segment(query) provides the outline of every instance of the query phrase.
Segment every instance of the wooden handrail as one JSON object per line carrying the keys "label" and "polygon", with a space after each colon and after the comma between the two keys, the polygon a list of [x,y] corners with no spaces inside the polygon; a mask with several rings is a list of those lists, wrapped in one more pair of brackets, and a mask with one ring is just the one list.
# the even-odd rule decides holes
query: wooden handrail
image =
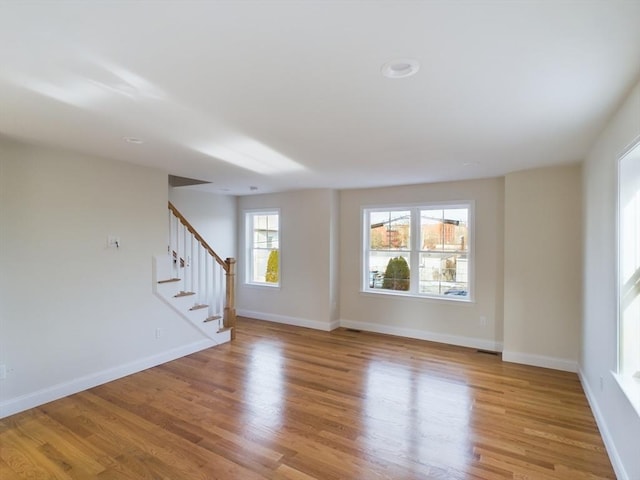
{"label": "wooden handrail", "polygon": [[168,202],[168,207],[173,213],[187,229],[205,249],[210,255],[214,257],[217,263],[224,269],[226,273],[229,273],[229,264],[223,260],[215,252],[199,234],[194,228],[176,208],[171,202]]}

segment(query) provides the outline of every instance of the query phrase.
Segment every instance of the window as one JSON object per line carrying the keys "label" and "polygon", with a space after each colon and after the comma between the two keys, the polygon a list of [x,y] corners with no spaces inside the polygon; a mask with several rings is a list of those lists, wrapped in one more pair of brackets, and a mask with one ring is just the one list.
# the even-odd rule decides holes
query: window
{"label": "window", "polygon": [[470,202],[456,204],[441,204],[406,207],[365,208],[363,212],[364,228],[363,290],[368,292],[401,294],[425,297],[436,297],[457,300],[471,300],[471,216],[472,206]]}
{"label": "window", "polygon": [[640,143],[627,154],[620,159],[619,172],[618,253],[619,259],[618,277],[619,287],[619,373],[621,382],[627,384],[626,392],[632,392],[636,398],[632,400],[640,414]]}
{"label": "window", "polygon": [[280,261],[279,238],[279,211],[275,210],[268,211],[258,211],[246,212],[245,217],[246,222],[247,264],[246,279],[247,283],[274,286],[280,286]]}

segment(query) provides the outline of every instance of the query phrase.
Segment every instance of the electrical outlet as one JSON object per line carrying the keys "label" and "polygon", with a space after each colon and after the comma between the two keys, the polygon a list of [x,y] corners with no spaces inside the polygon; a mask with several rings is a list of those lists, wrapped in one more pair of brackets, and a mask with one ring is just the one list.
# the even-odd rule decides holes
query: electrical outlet
{"label": "electrical outlet", "polygon": [[0,365],[0,380],[2,380],[6,379],[7,374],[7,370],[6,365],[2,364],[4,365]]}
{"label": "electrical outlet", "polygon": [[486,316],[480,316],[480,325],[482,326],[486,326],[487,324],[487,320]]}
{"label": "electrical outlet", "polygon": [[162,337],[163,333],[163,329],[159,328],[156,328],[155,333],[155,337],[156,339],[160,339]]}

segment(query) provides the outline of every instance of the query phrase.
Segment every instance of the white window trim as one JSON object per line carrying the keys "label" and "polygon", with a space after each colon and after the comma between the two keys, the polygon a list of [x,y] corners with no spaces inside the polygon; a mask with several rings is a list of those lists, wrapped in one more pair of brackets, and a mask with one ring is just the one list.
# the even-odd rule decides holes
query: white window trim
{"label": "white window trim", "polygon": [[[432,201],[416,203],[390,204],[377,204],[362,206],[360,214],[361,224],[360,232],[361,238],[360,272],[360,293],[368,295],[383,296],[404,297],[438,302],[442,301],[451,303],[474,304],[475,298],[475,200],[456,200],[454,201]],[[440,209],[443,208],[467,208],[469,212],[469,239],[467,244],[468,248],[468,293],[467,297],[426,294],[422,293],[370,288],[368,279],[369,261],[367,254],[369,237],[368,233],[368,217],[367,212],[374,210],[386,210],[390,211],[398,210]],[[412,244],[409,252],[414,256],[419,255],[420,249],[414,248],[419,240],[419,222],[412,222],[411,231]]]}
{"label": "white window trim", "polygon": [[616,254],[617,258],[616,273],[616,300],[617,310],[616,314],[618,329],[617,342],[617,372],[611,372],[618,385],[631,404],[638,416],[640,416],[640,371],[636,372],[623,372],[621,359],[622,349],[621,345],[623,332],[621,327],[622,317],[621,307],[623,286],[621,280],[622,270],[621,227],[620,223],[621,213],[622,167],[622,162],[630,155],[636,155],[640,148],[640,137],[636,137],[618,157],[617,166],[618,172],[616,212]]}
{"label": "white window trim", "polygon": [[[275,289],[280,289],[282,281],[282,242],[281,213],[279,208],[261,208],[259,209],[249,209],[243,210],[244,220],[245,254],[246,259],[244,271],[245,285],[252,287]],[[276,283],[253,281],[253,215],[278,215],[278,253],[279,275],[278,282]]]}

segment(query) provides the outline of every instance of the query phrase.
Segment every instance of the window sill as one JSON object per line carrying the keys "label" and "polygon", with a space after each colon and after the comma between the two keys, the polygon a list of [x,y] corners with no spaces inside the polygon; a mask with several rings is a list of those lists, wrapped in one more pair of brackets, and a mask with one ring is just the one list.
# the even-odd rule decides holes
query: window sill
{"label": "window sill", "polygon": [[612,374],[623,392],[635,410],[637,415],[640,417],[640,380],[631,376],[624,376],[620,374],[612,372]]}
{"label": "window sill", "polygon": [[248,282],[243,285],[250,287],[265,288],[270,289],[280,289],[280,284],[264,283],[252,283]]}
{"label": "window sill", "polygon": [[374,297],[399,297],[427,301],[463,304],[475,304],[474,300],[471,298],[465,298],[458,296],[438,296],[420,295],[416,294],[390,290],[388,291],[380,289],[373,290],[369,289],[361,290],[361,294]]}

